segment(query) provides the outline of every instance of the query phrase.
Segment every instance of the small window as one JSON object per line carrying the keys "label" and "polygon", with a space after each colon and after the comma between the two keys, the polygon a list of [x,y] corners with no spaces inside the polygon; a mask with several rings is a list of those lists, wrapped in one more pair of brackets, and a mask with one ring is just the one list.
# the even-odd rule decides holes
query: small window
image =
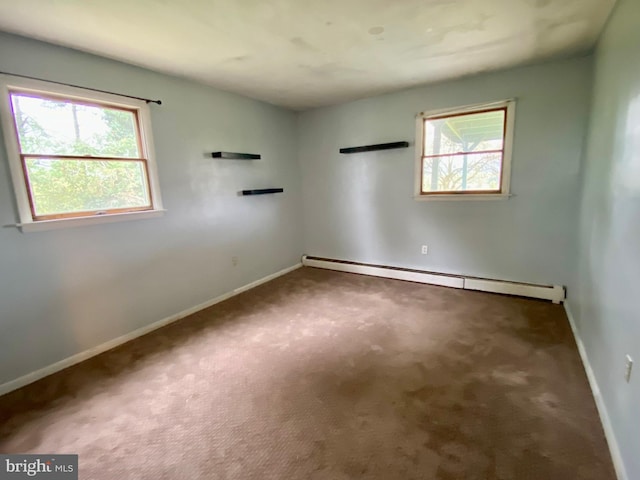
{"label": "small window", "polygon": [[5,138],[22,226],[57,220],[82,219],[157,211],[161,209],[151,142],[148,108],[144,102],[124,100],[117,96],[92,92],[72,87],[62,87],[41,82],[10,78],[3,86],[2,113]]}
{"label": "small window", "polygon": [[418,140],[416,192],[419,198],[447,197],[463,195],[492,196],[507,196],[509,191],[510,164],[514,101],[422,114],[418,115],[417,136]]}

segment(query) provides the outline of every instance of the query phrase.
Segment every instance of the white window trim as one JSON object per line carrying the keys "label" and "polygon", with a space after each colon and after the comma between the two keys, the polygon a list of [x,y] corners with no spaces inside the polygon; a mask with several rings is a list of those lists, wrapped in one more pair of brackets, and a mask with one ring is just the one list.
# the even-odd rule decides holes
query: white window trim
{"label": "white window trim", "polygon": [[[416,115],[414,190],[414,199],[420,201],[434,201],[455,200],[462,201],[485,200],[505,200],[512,196],[510,192],[511,168],[515,121],[516,99],[509,99],[502,101],[470,105],[461,107],[450,108],[421,112]],[[471,113],[488,109],[504,107],[507,109],[506,131],[505,131],[501,189],[501,193],[469,193],[421,194],[422,178],[422,157],[424,145],[424,120],[438,116]]]}
{"label": "white window trim", "polygon": [[[110,94],[55,84],[44,81],[28,79],[1,74],[0,79],[0,116],[8,160],[20,221],[16,226],[24,232],[39,231],[60,228],[156,217],[162,215],[164,211],[161,196],[152,133],[150,111],[146,102]],[[78,100],[101,103],[136,110],[138,115],[143,155],[147,160],[148,179],[153,209],[136,212],[118,213],[65,218],[52,220],[34,220],[32,216],[26,182],[20,159],[20,149],[10,102],[9,92],[11,88],[35,93],[59,95]]]}

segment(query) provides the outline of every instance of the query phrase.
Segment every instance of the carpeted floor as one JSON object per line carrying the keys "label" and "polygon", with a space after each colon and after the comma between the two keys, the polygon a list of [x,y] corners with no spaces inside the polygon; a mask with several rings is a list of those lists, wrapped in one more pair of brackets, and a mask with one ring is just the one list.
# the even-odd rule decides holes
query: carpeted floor
{"label": "carpeted floor", "polygon": [[0,398],[0,453],[79,453],[81,479],[214,479],[286,480],[397,479],[611,480],[615,478],[595,405],[562,307],[538,301],[306,268],[296,271],[127,344]]}

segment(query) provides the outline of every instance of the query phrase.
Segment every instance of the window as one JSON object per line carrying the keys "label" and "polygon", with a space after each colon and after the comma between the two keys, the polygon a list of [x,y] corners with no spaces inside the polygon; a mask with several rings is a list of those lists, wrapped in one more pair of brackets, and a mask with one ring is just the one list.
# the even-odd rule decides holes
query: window
{"label": "window", "polygon": [[152,149],[149,113],[146,103],[108,94],[98,93],[72,87],[64,87],[43,82],[8,77],[2,85],[2,99],[0,105],[6,146],[23,230],[80,224],[156,215],[162,210]]}
{"label": "window", "polygon": [[422,199],[464,197],[469,198],[481,196],[485,198],[494,197],[498,198],[508,196],[509,192],[510,162],[515,101],[508,101],[492,104],[475,106],[437,112],[421,113],[417,120],[416,190],[417,198]]}

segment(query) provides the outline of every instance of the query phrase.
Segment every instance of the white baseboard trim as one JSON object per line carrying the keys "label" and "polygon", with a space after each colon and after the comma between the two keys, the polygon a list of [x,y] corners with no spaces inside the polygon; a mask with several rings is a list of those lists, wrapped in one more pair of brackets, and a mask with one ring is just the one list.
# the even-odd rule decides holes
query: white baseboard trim
{"label": "white baseboard trim", "polygon": [[558,303],[565,300],[565,289],[561,286],[547,286],[471,277],[414,270],[381,265],[372,265],[346,261],[315,257],[304,255],[301,263],[306,266],[346,272],[415,282],[462,289],[473,290],[543,299]]}
{"label": "white baseboard trim", "polygon": [[200,304],[133,331],[102,344],[79,353],[55,363],[0,385],[0,396],[27,385],[45,377],[107,351],[132,340],[214,305],[234,296],[302,267],[302,262],[267,276]]}
{"label": "white baseboard trim", "polygon": [[577,329],[577,326],[569,305],[565,300],[564,306],[565,311],[571,327],[588,380],[596,405],[599,414],[618,480],[628,480],[624,463],[614,431],[605,405],[600,390],[598,383],[592,368],[584,345]]}

